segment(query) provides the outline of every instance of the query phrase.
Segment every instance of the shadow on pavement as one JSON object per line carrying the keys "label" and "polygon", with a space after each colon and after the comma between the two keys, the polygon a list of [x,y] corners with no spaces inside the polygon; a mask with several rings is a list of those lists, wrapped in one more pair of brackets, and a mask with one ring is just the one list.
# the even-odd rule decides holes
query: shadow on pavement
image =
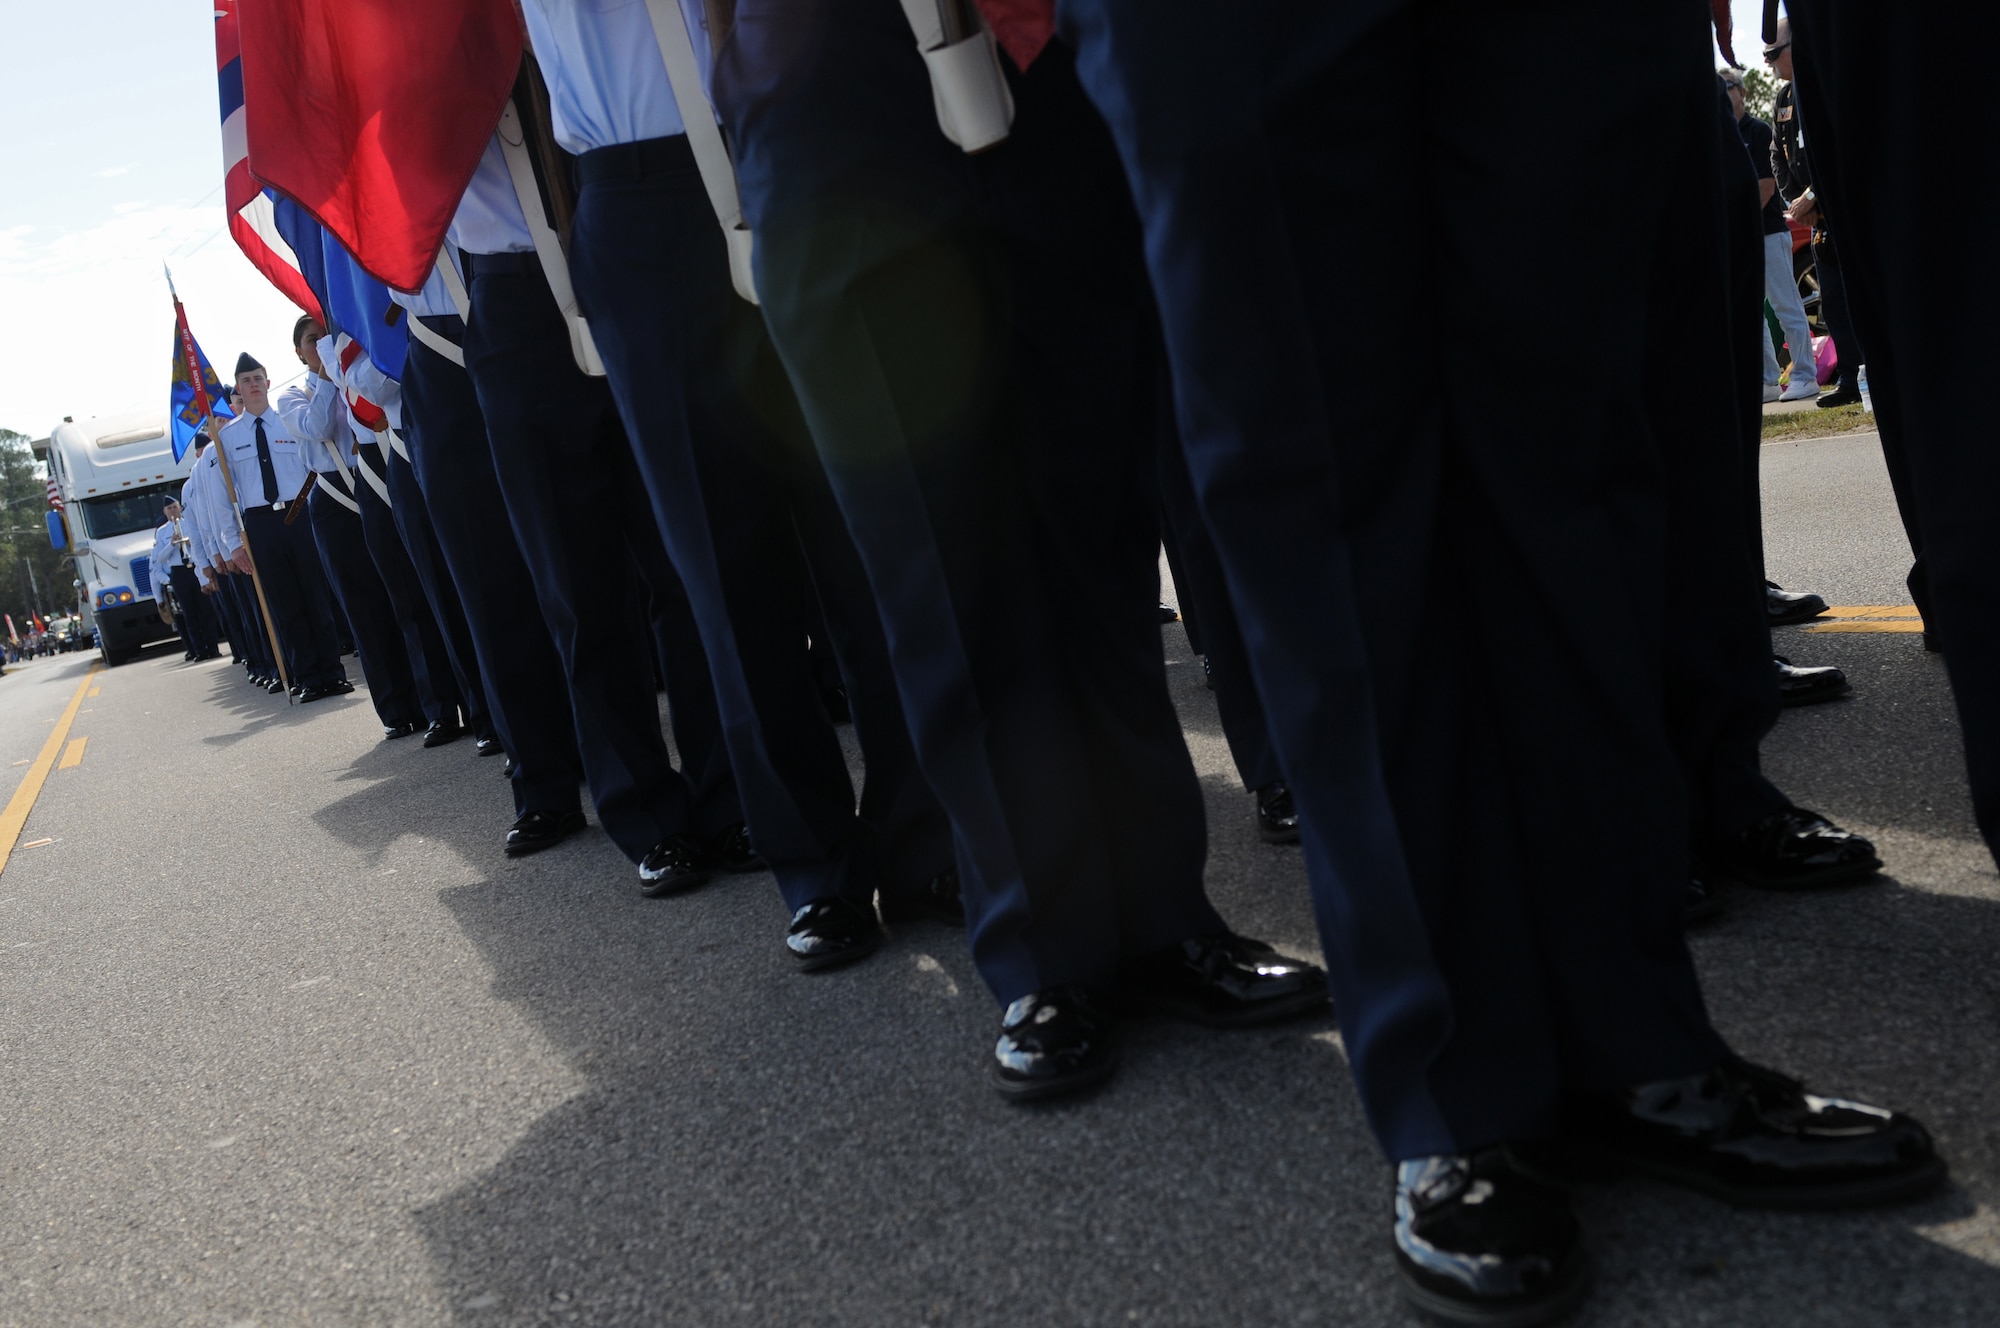
{"label": "shadow on pavement", "polygon": [[[785,916],[768,875],[722,879],[677,900],[639,899],[629,865],[597,831],[519,862],[498,853],[509,808],[504,781],[453,774],[451,756],[385,744],[356,758],[345,776],[361,786],[318,816],[330,833],[357,846],[384,841],[382,827],[422,827],[487,876],[439,895],[493,972],[495,994],[517,1007],[589,1086],[532,1126],[494,1167],[417,1212],[440,1283],[464,1324],[1405,1324],[1386,1245],[1387,1174],[1365,1129],[1329,1019],[1232,1036],[1152,1023],[1128,1029],[1119,1076],[1094,1098],[1037,1110],[1004,1105],[982,1079],[996,1012],[953,929],[911,927],[863,965],[814,977],[794,973],[779,944]],[[1745,1054],[1839,1091],[1916,1110],[1936,1130],[1958,1178],[1953,1191],[1919,1206],[1852,1216],[1737,1214],[1705,1200],[1637,1183],[1584,1194],[1601,1284],[1582,1322],[1601,1325],[1806,1324],[1847,1328],[1987,1322],[2000,1294],[1993,1188],[2000,917],[1993,902],[1885,884],[1830,896],[1745,896],[1729,918],[1694,941],[1719,1024]],[[1211,889],[1227,917],[1296,951],[1312,945],[1298,853],[1258,844],[1234,773],[1210,763]],[[1205,728],[1183,674],[1175,689],[1194,743]]]}

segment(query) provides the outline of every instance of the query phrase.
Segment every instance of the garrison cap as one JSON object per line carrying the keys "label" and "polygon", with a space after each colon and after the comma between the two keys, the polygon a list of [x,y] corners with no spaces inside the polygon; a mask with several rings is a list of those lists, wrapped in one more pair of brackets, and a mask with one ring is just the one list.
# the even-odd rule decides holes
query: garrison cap
{"label": "garrison cap", "polygon": [[265,368],[248,351],[240,353],[235,366],[234,374],[238,377],[246,373]]}

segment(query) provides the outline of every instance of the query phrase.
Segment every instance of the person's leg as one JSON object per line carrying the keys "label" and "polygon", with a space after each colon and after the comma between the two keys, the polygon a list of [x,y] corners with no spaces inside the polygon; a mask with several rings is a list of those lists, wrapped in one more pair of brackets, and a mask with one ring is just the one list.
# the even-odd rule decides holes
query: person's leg
{"label": "person's leg", "polygon": [[1764,294],[1782,330],[1788,352],[1792,358],[1794,384],[1812,379],[1812,342],[1809,323],[1794,273],[1792,239],[1789,231],[1763,236],[1763,264]]}
{"label": "person's leg", "polygon": [[950,822],[922,771],[905,721],[883,623],[863,566],[780,367],[769,347],[768,371],[782,380],[756,397],[775,404],[781,392],[788,445],[785,487],[812,583],[818,625],[843,685],[866,772],[857,815],[871,834],[886,916],[894,916],[904,903],[913,902],[926,912],[946,917],[957,902],[956,883],[941,878],[955,868]]}
{"label": "person's leg", "polygon": [[751,410],[748,379],[764,335],[756,314],[731,289],[725,247],[684,137],[587,153],[572,242],[572,267],[580,301],[595,320],[596,339],[658,521],[698,626],[751,835],[792,911],[833,897],[871,903],[877,881],[855,813],[855,796],[839,745],[818,698],[800,629],[810,592],[781,485],[773,472],[772,441]]}
{"label": "person's leg", "polygon": [[423,723],[419,694],[392,605],[367,548],[361,518],[315,485],[308,499],[314,537],[328,581],[355,634],[362,671],[372,703],[384,728]]}
{"label": "person's leg", "polygon": [[293,685],[317,690],[331,685],[341,676],[331,612],[308,511],[298,514],[292,525],[286,526],[283,513],[254,507],[244,513],[245,533],[252,543],[258,571]]}
{"label": "person's leg", "polygon": [[410,459],[392,447],[384,455],[392,516],[424,598],[440,632],[449,667],[471,729],[481,741],[495,736],[480,682],[476,648],[447,569]]}
{"label": "person's leg", "polygon": [[1840,252],[1836,242],[1828,233],[1814,243],[1814,263],[1820,289],[1822,317],[1836,349],[1836,378],[1829,386],[1843,393],[1858,393],[1858,372],[1866,354],[1864,344],[1851,318]]}
{"label": "person's leg", "polygon": [[[462,368],[413,339],[402,385],[412,467],[459,604],[463,607],[492,721],[512,767],[516,813],[577,811],[583,770],[562,662],[537,603],[533,582],[506,512],[479,403],[470,378]],[[455,340],[463,334],[457,318],[436,320],[441,334]]]}
{"label": "person's leg", "polygon": [[465,360],[486,424],[494,469],[546,623],[565,667],[581,759],[603,829],[635,864],[668,838],[690,832],[689,787],[669,759],[661,729],[652,664],[643,626],[625,614],[632,556],[616,526],[607,527],[606,514],[624,513],[626,497],[618,492],[615,456],[625,445],[607,389],[575,368],[564,323],[537,264],[503,264],[485,256],[473,256],[472,316],[465,333]]}
{"label": "person's leg", "polygon": [[[1627,370],[1551,379],[1541,350],[1600,317],[1630,258],[1554,177],[1566,141],[1591,130],[1557,106],[1497,85],[1534,64],[1530,49],[1561,40],[1562,5],[1526,15],[1429,6],[1366,26],[1356,15],[1295,12],[1252,27],[1272,44],[1218,70],[1210,30],[1107,3],[1063,7],[1083,42],[1085,75],[1113,122],[1149,228],[1148,253],[1164,305],[1189,464],[1236,601],[1271,733],[1298,804],[1340,1013],[1363,1098],[1391,1157],[1550,1132],[1564,1089],[1698,1070],[1718,1057],[1679,936],[1681,811],[1660,723],[1652,604],[1609,615],[1572,589],[1584,571],[1645,585],[1661,578],[1649,447],[1611,436],[1612,402],[1640,395]],[[1408,346],[1424,341],[1415,311],[1448,308],[1455,324],[1506,310],[1506,328],[1433,409]],[[1625,63],[1650,37],[1610,31],[1590,92],[1649,143],[1668,132],[1647,122],[1672,98]],[[1468,614],[1511,647],[1476,679],[1454,664]],[[1198,68],[1245,95],[1246,121],[1235,124],[1183,95]],[[1443,64],[1467,94],[1442,101],[1421,91]],[[1639,344],[1638,310],[1626,304],[1608,344]],[[1448,180],[1479,200],[1432,197]],[[1491,400],[1523,403],[1493,420]]]}
{"label": "person's leg", "polygon": [[[1205,656],[1220,721],[1244,788],[1256,792],[1282,778],[1272,746],[1220,561],[1201,516],[1178,437],[1169,435],[1161,445],[1159,463],[1162,523],[1172,560],[1183,620],[1202,625],[1202,639],[1197,651]],[[1271,575],[1283,579],[1281,570],[1273,567]]]}
{"label": "person's leg", "polygon": [[[758,278],[768,320],[880,607],[905,715],[925,774],[954,822],[975,962],[1001,1002],[1065,984],[1110,985],[1124,949],[1120,895],[1143,854],[1126,854],[1132,837],[1152,834],[1154,929],[1189,937],[1221,927],[1200,891],[1202,832],[1198,787],[1175,728],[1171,753],[1137,735],[1122,748],[1112,733],[1168,714],[1155,617],[1157,534],[1144,538],[1135,574],[1127,500],[1151,521],[1140,469],[1125,456],[1134,420],[1106,421],[1110,402],[1148,404],[1120,388],[1135,367],[1116,361],[1142,331],[1128,303],[1124,335],[1074,347],[1039,395],[1017,380],[1016,362],[1045,349],[1029,317],[1099,330],[1097,287],[1117,277],[1085,273],[1076,292],[1046,304],[1063,262],[1029,238],[1055,181],[1074,183],[1065,157],[967,158],[937,134],[924,70],[906,60],[907,28],[893,5],[847,8],[769,1],[743,5],[716,81],[739,143],[746,201],[759,236]],[[1017,134],[1038,139],[1063,120],[1033,77],[1016,81]],[[1095,529],[1076,531],[1062,486],[1099,483]],[[1078,194],[1082,265],[1093,251],[1102,175]],[[1019,213],[972,218],[969,203],[1014,189]],[[1030,445],[1045,428],[1047,447],[1074,446],[1047,475]],[[1076,384],[1102,369],[1107,397],[1097,402],[1072,397]],[[1115,672],[1129,695],[1102,705],[1101,674]],[[1054,166],[1044,186],[1019,177],[1039,164]],[[1128,801],[1163,787],[1135,819]],[[1127,764],[1140,750],[1157,768],[1135,773]],[[1100,564],[1067,580],[1094,553]]]}
{"label": "person's leg", "polygon": [[1738,130],[1720,101],[1713,118],[1714,151],[1680,176],[1682,182],[1665,201],[1669,230],[1682,240],[1661,250],[1645,300],[1648,363],[1672,356],[1680,367],[1682,390],[1645,398],[1652,436],[1674,442],[1674,460],[1659,475],[1667,498],[1663,599],[1666,726],[1688,792],[1689,844],[1707,868],[1720,867],[1743,832],[1789,802],[1759,771],[1759,744],[1778,717],[1764,589],[1758,473],[1763,381],[1755,345],[1770,347],[1763,314],[1770,251],[1762,238],[1754,175],[1731,154]]}
{"label": "person's leg", "polygon": [[[408,554],[389,505],[357,468],[355,479],[365,551],[376,571],[414,686],[420,715],[440,734],[458,732],[464,702],[458,691],[445,644]],[[355,462],[382,477],[380,450],[371,448]]]}
{"label": "person's leg", "polygon": [[[1909,582],[1930,633],[1945,654],[1963,733],[1975,815],[1990,849],[2000,853],[2000,525],[1991,518],[1991,497],[2000,490],[2000,455],[1983,412],[1987,395],[1969,387],[1982,381],[1986,357],[1978,338],[1962,334],[1962,251],[1934,240],[1934,223],[1920,210],[1925,188],[1942,178],[1954,179],[1954,208],[1969,218],[1993,215],[2000,191],[1992,171],[1953,172],[1962,143],[1994,141],[1998,109],[1980,79],[1940,84],[1942,101],[1929,97],[1930,36],[1918,13],[1839,0],[1805,0],[1792,19],[1815,176],[1843,249],[1854,319],[1867,350],[1871,394],[1900,509],[1920,561]],[[1976,5],[1955,16],[1954,40],[1985,50],[2000,33],[2000,13]],[[1935,133],[1938,123],[1954,126],[1949,136]]]}

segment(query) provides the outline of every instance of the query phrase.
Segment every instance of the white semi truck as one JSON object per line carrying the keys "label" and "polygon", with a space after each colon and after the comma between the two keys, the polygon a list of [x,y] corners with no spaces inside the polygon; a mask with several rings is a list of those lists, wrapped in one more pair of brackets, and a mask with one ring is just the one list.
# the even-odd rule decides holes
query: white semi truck
{"label": "white semi truck", "polygon": [[165,411],[143,411],[76,421],[68,417],[49,434],[47,468],[63,499],[63,510],[48,512],[51,543],[75,562],[80,616],[94,627],[98,648],[107,666],[122,664],[147,643],[175,635],[158,610],[150,552],[166,496],[178,496],[194,456],[175,462]]}

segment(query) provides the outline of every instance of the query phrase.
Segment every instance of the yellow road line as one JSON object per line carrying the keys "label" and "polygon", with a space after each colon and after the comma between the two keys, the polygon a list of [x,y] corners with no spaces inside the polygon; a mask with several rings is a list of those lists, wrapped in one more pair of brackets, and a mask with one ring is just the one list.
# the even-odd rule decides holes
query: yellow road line
{"label": "yellow road line", "polygon": [[91,697],[96,697],[100,692],[101,688],[97,687],[91,687],[88,692],[87,695]]}
{"label": "yellow road line", "polygon": [[1852,618],[1914,618],[1920,616],[1916,605],[1865,605],[1861,606],[1832,606],[1823,611],[1822,616],[1841,619]]}
{"label": "yellow road line", "polygon": [[102,664],[94,664],[81,682],[42,748],[4,809],[0,811],[0,873],[4,871],[32,809],[62,747],[87,691]]}
{"label": "yellow road line", "polygon": [[68,744],[58,765],[58,769],[67,769],[77,766],[83,758],[87,740],[87,736],[73,740]]}
{"label": "yellow road line", "polygon": [[1807,626],[1804,630],[1811,633],[1919,633],[1924,631],[1924,624],[1919,620],[1902,620],[1882,621],[1848,620]]}

